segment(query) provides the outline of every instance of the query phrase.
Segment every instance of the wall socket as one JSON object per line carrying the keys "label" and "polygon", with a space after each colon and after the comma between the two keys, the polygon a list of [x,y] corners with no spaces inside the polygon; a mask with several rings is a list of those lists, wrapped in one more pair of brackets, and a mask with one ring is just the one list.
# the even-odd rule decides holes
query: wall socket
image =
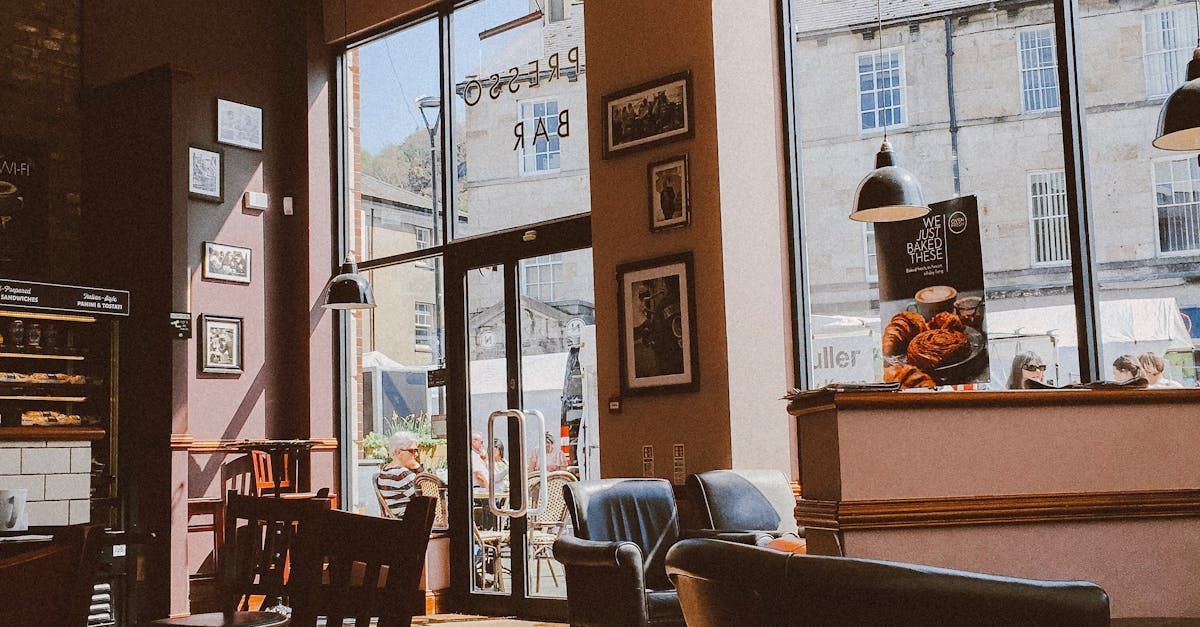
{"label": "wall socket", "polygon": [[293,215],[294,212],[293,197],[283,197],[283,215]]}

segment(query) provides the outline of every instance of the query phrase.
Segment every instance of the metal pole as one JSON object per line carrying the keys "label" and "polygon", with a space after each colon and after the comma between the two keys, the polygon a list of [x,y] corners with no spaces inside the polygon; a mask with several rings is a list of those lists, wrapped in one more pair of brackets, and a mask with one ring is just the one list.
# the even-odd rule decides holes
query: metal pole
{"label": "metal pole", "polygon": [[[436,131],[438,124],[436,123],[431,127],[427,125],[427,131],[429,135],[431,162],[432,238],[431,246],[441,246],[439,238],[440,231],[439,226],[440,221],[438,207],[438,166],[436,140]],[[434,261],[434,292],[435,306],[433,323],[434,327],[434,359],[444,363],[444,354],[442,322],[442,295],[441,258],[437,257]]]}

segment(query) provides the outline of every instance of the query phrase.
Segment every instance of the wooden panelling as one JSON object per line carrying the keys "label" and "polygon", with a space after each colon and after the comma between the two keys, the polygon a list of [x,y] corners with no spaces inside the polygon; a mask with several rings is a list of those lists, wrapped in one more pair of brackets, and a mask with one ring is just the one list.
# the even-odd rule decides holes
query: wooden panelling
{"label": "wooden panelling", "polygon": [[106,433],[103,429],[88,427],[56,426],[26,426],[18,427],[0,427],[0,441],[19,441],[23,442],[36,441],[96,441],[102,439]]}
{"label": "wooden panelling", "polygon": [[800,526],[839,531],[907,527],[924,527],[1066,521],[1082,521],[1176,517],[1200,517],[1200,490],[1165,490],[1155,491],[998,496],[836,502],[832,501],[800,500],[795,511]]}

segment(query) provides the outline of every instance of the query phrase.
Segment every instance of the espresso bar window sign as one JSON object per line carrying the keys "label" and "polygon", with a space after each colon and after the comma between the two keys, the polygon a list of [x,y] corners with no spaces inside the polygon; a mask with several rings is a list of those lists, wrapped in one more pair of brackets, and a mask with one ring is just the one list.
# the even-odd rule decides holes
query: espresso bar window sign
{"label": "espresso bar window sign", "polygon": [[128,291],[67,285],[19,281],[7,279],[0,279],[0,307],[11,307],[56,312],[76,312],[80,313],[128,316],[130,311],[130,297]]}
{"label": "espresso bar window sign", "polygon": [[222,99],[217,99],[217,142],[223,144],[261,151],[263,147],[263,130],[262,109],[252,106]]}

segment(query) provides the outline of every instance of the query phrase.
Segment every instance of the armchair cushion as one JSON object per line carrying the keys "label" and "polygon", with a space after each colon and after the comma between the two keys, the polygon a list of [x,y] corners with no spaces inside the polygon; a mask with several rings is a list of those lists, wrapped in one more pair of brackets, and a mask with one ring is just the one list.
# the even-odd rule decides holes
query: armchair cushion
{"label": "armchair cushion", "polygon": [[709,528],[721,531],[770,531],[785,534],[800,535],[794,512],[796,504],[789,479],[780,471],[771,469],[740,469],[736,470],[716,470],[692,475],[687,478],[688,491]]}
{"label": "armchair cushion", "polygon": [[595,481],[569,483],[565,487],[565,495],[574,526],[574,534],[579,538],[600,541],[626,541],[634,543],[641,551],[645,564],[645,578],[647,586],[652,589],[668,589],[672,587],[665,571],[665,556],[667,551],[679,538],[678,514],[671,484],[663,479],[610,479]]}

